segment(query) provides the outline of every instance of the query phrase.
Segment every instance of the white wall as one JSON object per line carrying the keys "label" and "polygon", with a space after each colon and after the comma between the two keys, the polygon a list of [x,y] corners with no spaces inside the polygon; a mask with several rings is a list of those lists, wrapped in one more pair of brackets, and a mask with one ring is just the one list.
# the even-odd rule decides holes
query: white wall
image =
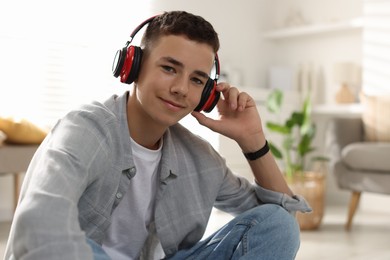
{"label": "white wall", "polygon": [[[343,30],[345,31],[311,34],[281,39],[272,41],[269,46],[271,55],[271,65],[287,66],[293,70],[295,74],[296,80],[294,84],[298,84],[297,77],[301,66],[311,66],[317,72],[321,70],[324,78],[322,84],[313,87],[318,87],[316,101],[314,102],[331,104],[336,102],[334,97],[338,86],[333,80],[333,65],[337,62],[353,62],[358,64],[362,64],[362,30]],[[362,16],[362,2],[354,0],[339,1],[335,0],[324,1],[322,0],[299,0],[295,1],[275,0],[271,12],[274,16],[269,23],[269,28],[289,28],[287,20],[293,12],[298,12],[302,15],[303,25],[323,25],[346,21],[358,17]],[[300,87],[295,85],[295,88]]]}

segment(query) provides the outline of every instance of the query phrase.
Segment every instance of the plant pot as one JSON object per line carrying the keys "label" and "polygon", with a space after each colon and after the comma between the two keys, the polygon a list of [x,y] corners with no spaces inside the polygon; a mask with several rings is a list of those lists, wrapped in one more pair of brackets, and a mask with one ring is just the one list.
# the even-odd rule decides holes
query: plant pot
{"label": "plant pot", "polygon": [[311,172],[296,173],[291,179],[287,180],[292,191],[296,194],[303,196],[310,205],[313,211],[309,213],[305,213],[297,212],[296,216],[301,230],[313,230],[318,229],[321,223],[324,214],[325,200],[325,187],[326,189],[325,173],[319,172],[309,171]]}

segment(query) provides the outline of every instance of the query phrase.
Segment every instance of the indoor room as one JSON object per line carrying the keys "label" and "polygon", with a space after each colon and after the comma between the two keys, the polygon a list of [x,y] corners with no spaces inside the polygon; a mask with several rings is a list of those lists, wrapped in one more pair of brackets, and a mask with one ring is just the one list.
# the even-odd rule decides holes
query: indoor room
{"label": "indoor room", "polygon": [[[46,0],[28,1],[5,1],[0,6],[0,68],[0,203],[0,256],[4,255],[10,229],[25,173],[35,152],[46,136],[69,111],[94,100],[103,101],[114,94],[120,95],[131,88],[112,75],[112,66],[116,51],[122,49],[130,38],[131,33],[141,22],[164,11],[183,10],[203,17],[211,23],[219,36],[220,48],[218,52],[219,70],[218,82],[227,82],[253,97],[260,115],[265,135],[271,146],[271,150],[292,191],[305,197],[314,211],[295,215],[300,227],[301,244],[296,259],[390,259],[390,251],[387,242],[390,231],[390,174],[390,70],[390,0],[384,0],[250,0],[244,1],[222,0],[192,2],[176,0],[50,1]],[[252,182],[254,178],[250,167],[236,142],[199,124],[193,116],[187,115],[180,123],[209,142],[234,173]],[[213,208],[204,237],[211,234],[230,220],[233,216]],[[144,27],[130,42],[136,46],[140,44]],[[218,118],[218,112],[214,109],[208,116]]]}

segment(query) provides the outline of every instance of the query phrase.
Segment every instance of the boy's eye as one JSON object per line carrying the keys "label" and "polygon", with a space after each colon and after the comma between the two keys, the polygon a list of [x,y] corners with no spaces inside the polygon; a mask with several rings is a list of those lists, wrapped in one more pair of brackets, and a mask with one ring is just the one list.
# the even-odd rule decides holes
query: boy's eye
{"label": "boy's eye", "polygon": [[197,78],[192,78],[192,80],[195,84],[200,85],[202,85],[203,87],[204,83],[201,79]]}
{"label": "boy's eye", "polygon": [[174,72],[175,71],[173,67],[165,65],[160,66],[162,67],[162,69],[168,72]]}

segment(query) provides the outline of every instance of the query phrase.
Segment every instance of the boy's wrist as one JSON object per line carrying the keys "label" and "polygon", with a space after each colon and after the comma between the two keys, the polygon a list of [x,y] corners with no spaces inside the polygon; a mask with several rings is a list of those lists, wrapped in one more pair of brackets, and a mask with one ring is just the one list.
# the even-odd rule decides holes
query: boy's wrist
{"label": "boy's wrist", "polygon": [[266,143],[267,142],[265,137],[263,134],[259,134],[251,137],[246,137],[245,140],[241,140],[241,142],[238,142],[239,145],[243,153],[253,153],[257,151],[263,147]]}
{"label": "boy's wrist", "polygon": [[264,146],[263,146],[258,150],[254,152],[243,153],[245,154],[244,155],[249,161],[253,161],[258,159],[262,157],[269,152],[270,148],[269,148],[267,140],[266,139]]}

